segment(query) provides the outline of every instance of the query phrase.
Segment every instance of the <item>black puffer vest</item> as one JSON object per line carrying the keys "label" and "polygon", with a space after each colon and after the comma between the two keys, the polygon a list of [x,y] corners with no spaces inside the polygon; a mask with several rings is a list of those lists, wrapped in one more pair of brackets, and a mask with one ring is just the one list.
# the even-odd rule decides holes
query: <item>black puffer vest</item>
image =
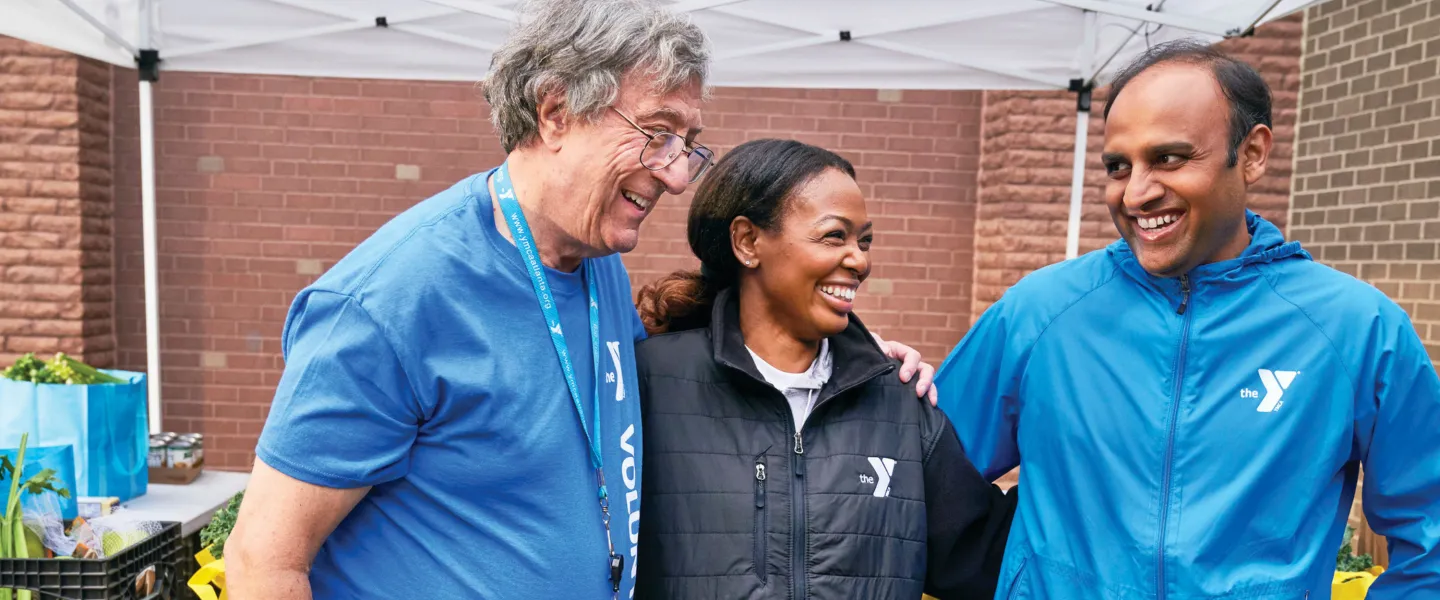
{"label": "black puffer vest", "polygon": [[883,354],[871,335],[853,315],[846,331],[830,339],[835,369],[798,435],[785,397],[760,376],[739,332],[738,296],[727,290],[717,299],[710,327],[653,337],[636,346],[646,445],[636,597],[648,599],[790,599],[889,598],[919,600],[926,584],[927,532],[924,462],[949,422],[896,376],[897,364]]}

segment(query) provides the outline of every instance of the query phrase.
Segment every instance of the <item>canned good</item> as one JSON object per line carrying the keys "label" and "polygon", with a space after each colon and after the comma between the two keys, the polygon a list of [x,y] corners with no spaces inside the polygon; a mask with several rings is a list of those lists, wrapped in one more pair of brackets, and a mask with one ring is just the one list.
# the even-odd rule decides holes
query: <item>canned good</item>
{"label": "canned good", "polygon": [[167,450],[168,464],[169,468],[186,469],[195,467],[194,444],[190,440],[183,438],[178,438],[167,443]]}
{"label": "canned good", "polygon": [[148,467],[153,468],[163,468],[168,466],[168,453],[167,442],[163,437],[152,436],[149,442]]}
{"label": "canned good", "polygon": [[200,433],[193,433],[181,436],[191,441],[193,448],[195,464],[199,465],[204,463],[204,435]]}

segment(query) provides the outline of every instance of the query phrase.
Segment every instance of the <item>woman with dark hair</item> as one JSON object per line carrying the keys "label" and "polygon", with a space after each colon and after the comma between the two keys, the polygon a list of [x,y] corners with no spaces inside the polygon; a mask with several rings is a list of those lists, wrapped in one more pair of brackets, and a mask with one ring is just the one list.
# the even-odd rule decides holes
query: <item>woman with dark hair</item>
{"label": "woman with dark hair", "polygon": [[732,149],[699,185],[689,214],[688,239],[702,269],[675,273],[640,290],[639,315],[652,336],[636,347],[646,444],[636,597],[650,599],[731,598],[888,598],[918,600],[923,592],[943,598],[989,598],[993,595],[1015,499],[983,480],[965,456],[946,417],[889,374],[896,368],[852,311],[856,293],[870,271],[871,224],[851,164],[834,153],[795,141],[757,140]]}

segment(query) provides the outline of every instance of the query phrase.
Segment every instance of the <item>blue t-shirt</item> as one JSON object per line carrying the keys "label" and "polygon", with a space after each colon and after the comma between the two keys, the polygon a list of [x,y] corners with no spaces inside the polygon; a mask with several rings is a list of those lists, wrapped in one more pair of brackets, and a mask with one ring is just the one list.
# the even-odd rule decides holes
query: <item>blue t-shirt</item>
{"label": "blue t-shirt", "polygon": [[[496,230],[486,172],[472,177],[398,215],[297,296],[282,334],[286,367],[256,453],[263,462],[296,479],[331,488],[374,487],[322,545],[309,576],[316,599],[391,598],[611,598],[607,548],[587,445],[542,313],[518,250]],[[546,268],[584,399],[587,424],[593,419],[594,401],[588,395],[599,376],[602,415],[600,432],[616,552],[626,557],[621,598],[632,595],[639,512],[642,440],[632,343],[645,334],[634,308],[628,276],[618,255],[587,261],[588,267],[569,274]],[[586,276],[598,277],[601,314],[601,374],[593,373],[585,283]]]}

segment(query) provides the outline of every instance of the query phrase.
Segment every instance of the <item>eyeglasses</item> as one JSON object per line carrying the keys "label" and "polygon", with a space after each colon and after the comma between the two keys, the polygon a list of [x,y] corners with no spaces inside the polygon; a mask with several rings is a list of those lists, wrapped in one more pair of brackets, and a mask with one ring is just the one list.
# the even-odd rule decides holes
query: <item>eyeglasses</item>
{"label": "eyeglasses", "polygon": [[688,157],[688,171],[690,184],[697,181],[713,162],[714,155],[711,150],[700,144],[687,145],[683,138],[668,132],[653,132],[647,131],[617,109],[610,107],[612,111],[619,115],[637,130],[650,139],[640,153],[640,163],[648,170],[659,171],[668,167],[683,154]]}

